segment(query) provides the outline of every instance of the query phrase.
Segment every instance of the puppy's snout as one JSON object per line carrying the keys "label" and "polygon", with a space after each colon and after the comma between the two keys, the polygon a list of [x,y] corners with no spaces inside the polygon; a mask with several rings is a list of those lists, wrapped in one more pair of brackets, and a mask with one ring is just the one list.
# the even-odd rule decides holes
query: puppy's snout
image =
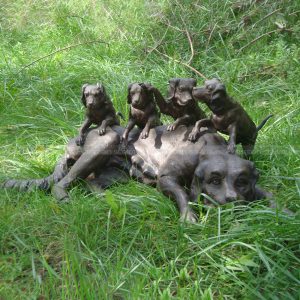
{"label": "puppy's snout", "polygon": [[133,96],[132,98],[132,102],[133,106],[136,105],[138,105],[140,101],[140,97],[138,96]]}
{"label": "puppy's snout", "polygon": [[177,99],[179,103],[179,104],[183,105],[187,105],[188,104],[192,101],[193,101],[193,99],[191,93],[182,93],[180,97],[177,98],[179,99]]}
{"label": "puppy's snout", "polygon": [[184,104],[185,103],[188,103],[192,101],[193,99],[190,97],[183,99]]}
{"label": "puppy's snout", "polygon": [[94,105],[94,101],[92,97],[88,97],[86,100],[86,103],[87,107],[92,107]]}

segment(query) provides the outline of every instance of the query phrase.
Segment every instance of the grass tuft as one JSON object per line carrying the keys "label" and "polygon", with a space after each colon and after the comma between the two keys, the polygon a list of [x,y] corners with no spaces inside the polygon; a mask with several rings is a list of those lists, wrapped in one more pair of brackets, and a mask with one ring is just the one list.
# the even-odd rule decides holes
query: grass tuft
{"label": "grass tuft", "polygon": [[[179,224],[177,209],[173,203],[154,189],[133,181],[125,185],[117,184],[102,195],[87,194],[78,186],[71,191],[73,201],[68,205],[58,205],[51,196],[38,191],[23,194],[12,191],[1,192],[0,200],[0,299],[235,299],[299,299],[300,270],[299,225],[300,167],[299,44],[300,40],[299,1],[161,1],[80,1],[76,0],[58,1],[11,1],[3,0],[0,13],[0,74],[2,83],[0,87],[0,181],[6,178],[42,177],[50,173],[69,138],[75,136],[84,116],[80,100],[81,86],[85,83],[103,82],[117,109],[127,116],[128,108],[126,102],[127,83],[148,81],[165,92],[168,79],[174,77],[196,77],[200,86],[204,81],[183,64],[188,64],[209,78],[218,76],[226,83],[229,93],[242,104],[257,124],[270,113],[275,114],[260,132],[253,159],[260,172],[260,185],[271,191],[280,207],[286,207],[297,213],[292,217],[279,210],[270,210],[265,200],[246,206],[241,204],[205,209],[200,203],[194,207],[200,217],[197,225]],[[102,40],[108,44],[87,42],[95,40]],[[62,51],[54,52],[72,45],[78,45]]]}

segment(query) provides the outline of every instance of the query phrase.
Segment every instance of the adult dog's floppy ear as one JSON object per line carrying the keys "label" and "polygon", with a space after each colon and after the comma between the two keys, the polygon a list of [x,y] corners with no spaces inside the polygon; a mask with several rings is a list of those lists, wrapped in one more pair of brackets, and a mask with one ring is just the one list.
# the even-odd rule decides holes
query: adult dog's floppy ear
{"label": "adult dog's floppy ear", "polygon": [[128,104],[131,104],[132,102],[130,91],[133,84],[129,84],[128,86],[127,101]]}
{"label": "adult dog's floppy ear", "polygon": [[174,98],[177,86],[178,86],[180,79],[178,78],[174,78],[169,80],[169,87],[167,101],[169,102]]}
{"label": "adult dog's floppy ear", "polygon": [[204,177],[204,172],[205,164],[201,163],[203,164],[199,164],[194,173],[194,174],[190,189],[190,195],[191,201],[196,202],[201,194],[202,192],[202,185]]}
{"label": "adult dog's floppy ear", "polygon": [[84,84],[82,87],[82,95],[81,100],[84,106],[86,107],[86,101],[84,93],[85,89],[88,85],[89,84]]}
{"label": "adult dog's floppy ear", "polygon": [[269,199],[273,197],[272,193],[269,192],[257,186],[257,182],[259,178],[259,173],[257,169],[255,167],[253,162],[251,162],[252,166],[252,170],[253,174],[252,181],[253,179],[252,185],[253,193],[251,201],[252,200],[258,200],[265,199]]}

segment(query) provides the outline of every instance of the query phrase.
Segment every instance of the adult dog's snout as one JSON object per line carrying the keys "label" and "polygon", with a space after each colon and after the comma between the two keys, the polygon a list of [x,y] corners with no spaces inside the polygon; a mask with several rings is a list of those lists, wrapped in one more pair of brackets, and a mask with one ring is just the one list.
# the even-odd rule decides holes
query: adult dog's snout
{"label": "adult dog's snout", "polygon": [[233,188],[229,188],[226,190],[225,197],[225,203],[233,202],[237,200],[238,199],[238,195],[237,194],[234,190]]}

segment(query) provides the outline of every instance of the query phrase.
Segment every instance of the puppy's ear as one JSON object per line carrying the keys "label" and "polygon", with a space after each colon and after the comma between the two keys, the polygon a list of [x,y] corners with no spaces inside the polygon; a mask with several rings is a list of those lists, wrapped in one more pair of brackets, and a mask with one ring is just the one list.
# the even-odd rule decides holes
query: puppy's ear
{"label": "puppy's ear", "polygon": [[103,85],[104,84],[102,84],[98,82],[97,83],[97,87],[100,92],[104,94],[105,93],[105,89]]}
{"label": "puppy's ear", "polygon": [[210,99],[215,100],[221,99],[227,97],[227,93],[226,90],[225,85],[221,84],[217,84],[212,93],[212,98]]}
{"label": "puppy's ear", "polygon": [[178,78],[174,78],[169,80],[169,87],[168,92],[167,101],[171,101],[174,98],[177,86],[178,86],[180,79]]}
{"label": "puppy's ear", "polygon": [[86,106],[86,101],[84,93],[85,89],[88,85],[89,84],[84,84],[82,87],[82,95],[81,100],[84,106],[85,108]]}
{"label": "puppy's ear", "polygon": [[144,91],[145,91],[147,96],[150,97],[153,95],[153,88],[150,83],[140,83],[140,85]]}
{"label": "puppy's ear", "polygon": [[127,99],[127,103],[129,104],[133,103],[132,102],[130,91],[133,84],[129,84],[128,86]]}
{"label": "puppy's ear", "polygon": [[189,82],[192,88],[193,86],[193,88],[196,87],[197,83],[196,79],[192,78],[191,79],[190,77]]}

